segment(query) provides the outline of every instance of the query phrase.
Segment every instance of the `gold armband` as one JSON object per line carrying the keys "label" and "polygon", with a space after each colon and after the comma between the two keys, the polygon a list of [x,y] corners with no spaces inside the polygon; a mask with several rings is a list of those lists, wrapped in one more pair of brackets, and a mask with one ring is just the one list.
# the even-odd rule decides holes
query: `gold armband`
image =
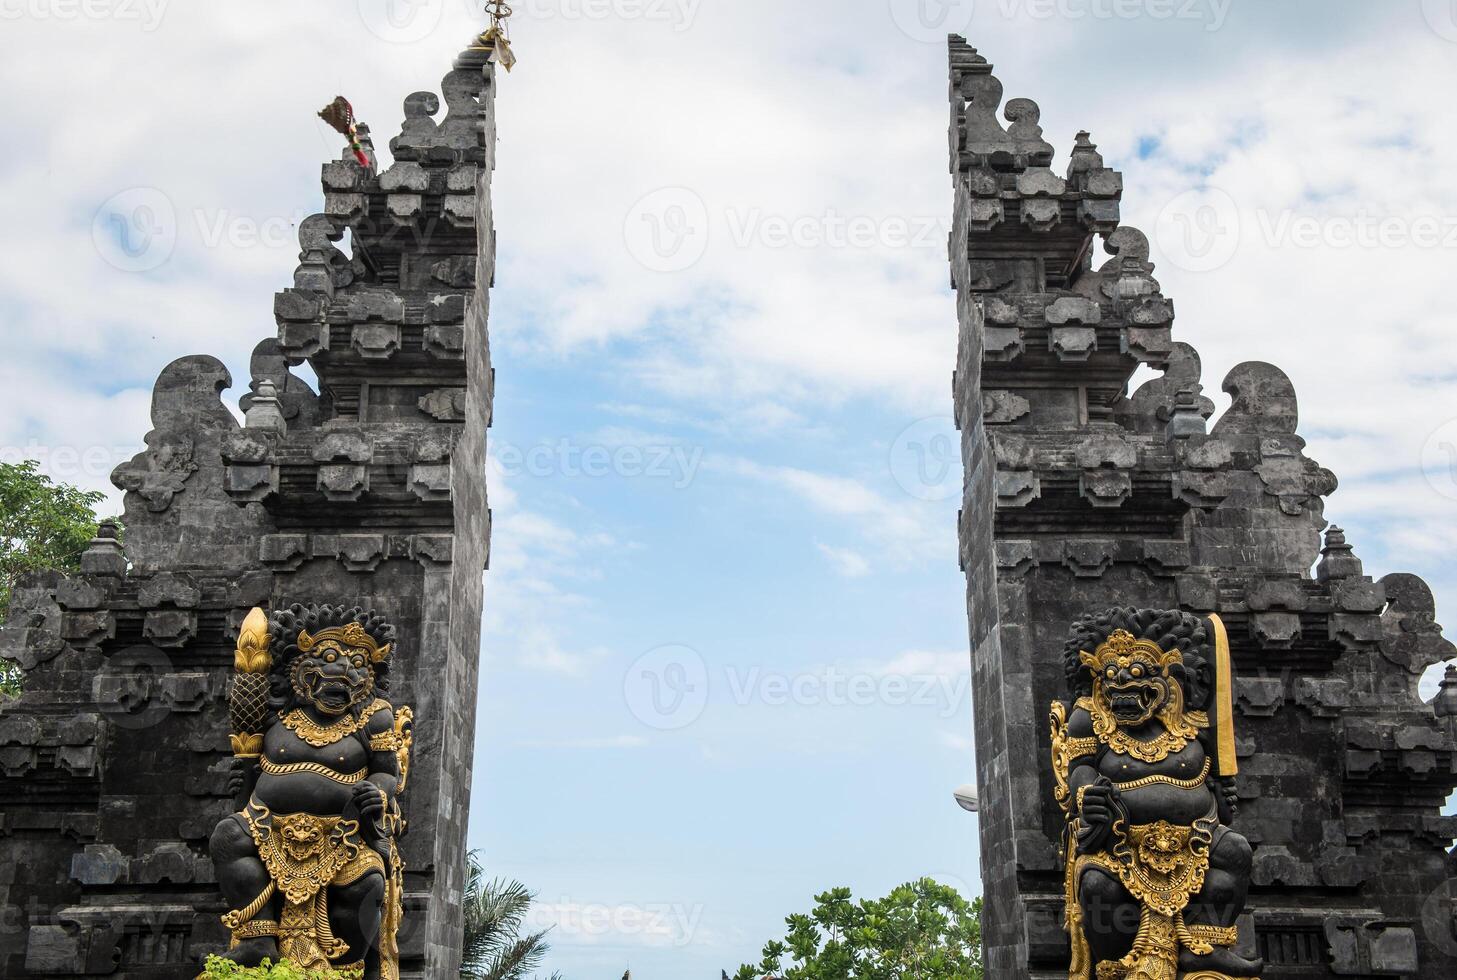
{"label": "gold armband", "polygon": [[1238,930],[1236,926],[1223,927],[1219,926],[1196,924],[1187,927],[1189,933],[1193,939],[1218,947],[1234,947],[1238,942]]}
{"label": "gold armband", "polygon": [[279,923],[274,920],[253,919],[232,930],[232,939],[240,942],[248,939],[266,937],[277,937],[279,930]]}
{"label": "gold armband", "polygon": [[370,736],[369,749],[373,752],[393,752],[398,750],[401,744],[399,735],[393,729]]}

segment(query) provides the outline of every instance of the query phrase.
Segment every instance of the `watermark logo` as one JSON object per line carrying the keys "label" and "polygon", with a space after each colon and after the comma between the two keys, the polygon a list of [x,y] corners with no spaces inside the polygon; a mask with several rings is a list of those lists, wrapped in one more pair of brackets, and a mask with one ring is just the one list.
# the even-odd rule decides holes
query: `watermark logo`
{"label": "watermark logo", "polygon": [[731,243],[738,248],[747,248],[757,245],[771,249],[878,249],[893,250],[915,248],[945,249],[950,226],[945,217],[844,215],[832,209],[823,212],[793,216],[767,214],[758,208],[742,209],[734,208],[725,214]]}
{"label": "watermark logo", "polygon": [[1213,187],[1183,193],[1169,202],[1158,216],[1155,235],[1163,259],[1188,272],[1209,272],[1224,267],[1245,243],[1258,243],[1269,249],[1367,250],[1371,251],[1457,249],[1457,217],[1432,212],[1404,214],[1378,213],[1365,208],[1333,213],[1311,213],[1292,208],[1277,209],[1262,207],[1242,210],[1226,191]]}
{"label": "watermark logo", "polygon": [[563,897],[555,902],[536,900],[527,916],[532,931],[547,931],[589,943],[611,937],[619,941],[625,937],[632,937],[645,947],[682,948],[692,944],[706,909],[701,903],[666,903],[626,904],[584,903]]}
{"label": "watermark logo", "polygon": [[846,672],[832,665],[791,674],[765,670],[757,666],[741,670],[732,666],[725,669],[726,687],[735,706],[743,707],[756,703],[773,708],[794,705],[798,707],[865,708],[873,706],[935,708],[943,719],[957,714],[969,698],[970,674],[966,672],[944,673],[929,671],[906,673],[895,671],[876,672],[872,671]]}
{"label": "watermark logo", "polygon": [[28,460],[37,462],[41,470],[51,477],[69,483],[92,483],[108,480],[114,469],[131,458],[143,448],[142,444],[110,446],[103,445],[45,444],[33,439],[23,446],[0,446],[0,464],[17,465]]}
{"label": "watermark logo", "polygon": [[551,20],[596,22],[610,20],[637,21],[669,24],[674,32],[681,32],[691,28],[703,0],[526,0],[513,5],[518,17],[547,21]]}
{"label": "watermark logo", "polygon": [[126,730],[145,730],[163,721],[172,712],[163,688],[163,679],[174,670],[170,659],[158,648],[147,646],[134,646],[108,657],[99,672],[92,678],[94,702],[98,710],[111,724]]}
{"label": "watermark logo", "polygon": [[1425,938],[1447,956],[1457,955],[1457,883],[1449,882],[1438,886],[1423,902],[1421,910],[1422,930]]}
{"label": "watermark logo", "polygon": [[503,475],[548,478],[556,476],[597,479],[613,476],[628,479],[650,479],[668,482],[676,490],[688,489],[695,478],[704,456],[704,447],[673,444],[578,445],[564,438],[554,443],[543,442],[524,448],[506,442],[493,449],[493,455]]}
{"label": "watermark logo", "polygon": [[656,272],[679,272],[691,268],[702,258],[708,248],[709,234],[708,210],[701,196],[690,189],[682,187],[670,187],[656,190],[639,199],[624,220],[624,239],[629,253],[644,267]]}
{"label": "watermark logo", "polygon": [[723,667],[721,675],[711,675],[703,658],[691,647],[674,644],[651,649],[630,666],[624,678],[624,696],[630,712],[646,726],[661,731],[682,729],[696,722],[705,712],[711,691],[720,693],[732,707],[863,709],[878,707],[931,709],[942,719],[954,717],[969,704],[971,676],[957,656],[954,664],[944,657],[925,653],[907,653],[891,663],[848,671],[830,663],[788,673],[755,665]]}
{"label": "watermark logo", "polygon": [[422,40],[434,32],[441,24],[447,0],[358,0],[358,10],[362,21],[369,31],[386,42],[396,44],[408,44]]}
{"label": "watermark logo", "polygon": [[793,214],[771,212],[759,207],[729,207],[711,217],[701,197],[684,187],[658,189],[639,200],[625,218],[624,233],[628,250],[645,268],[662,272],[682,271],[697,263],[710,246],[709,230],[715,219],[725,233],[721,240],[734,249],[895,251],[909,249],[945,250],[950,225],[945,216],[844,214],[833,209]]}
{"label": "watermark logo", "polygon": [[1457,0],[1421,0],[1422,13],[1430,29],[1440,37],[1449,42],[1457,43]]}
{"label": "watermark logo", "polygon": [[962,489],[959,437],[951,417],[931,417],[916,421],[902,431],[891,446],[888,463],[893,477],[904,492],[920,500],[941,501],[960,496]]}
{"label": "watermark logo", "polygon": [[107,263],[124,272],[146,272],[158,268],[170,259],[176,247],[178,235],[177,211],[168,196],[156,188],[139,187],[129,189],[112,196],[97,210],[92,223],[92,238],[97,251]]}
{"label": "watermark logo", "polygon": [[651,728],[664,731],[677,730],[691,725],[701,716],[707,705],[710,686],[707,665],[698,651],[683,645],[673,644],[658,647],[645,653],[632,664],[624,678],[624,695],[629,710],[641,722]]}
{"label": "watermark logo", "polygon": [[1426,480],[1435,491],[1448,499],[1457,500],[1457,419],[1451,419],[1440,426],[1428,436],[1421,453],[1421,466]]}
{"label": "watermark logo", "polygon": [[1235,255],[1240,242],[1241,220],[1238,206],[1233,198],[1222,189],[1210,187],[1205,189],[1187,191],[1174,198],[1162,209],[1155,226],[1155,237],[1164,258],[1179,268],[1189,272],[1209,272],[1223,267]]}
{"label": "watermark logo", "polygon": [[985,19],[996,17],[1006,21],[1130,21],[1135,20],[1174,21],[1200,24],[1208,33],[1222,29],[1234,0],[978,0],[890,0],[892,18],[903,34],[915,41],[927,43],[943,43],[949,33],[965,34],[976,16]]}
{"label": "watermark logo", "polygon": [[893,22],[905,36],[916,42],[943,44],[950,33],[964,34],[971,24],[975,11],[975,0],[890,0],[890,11]]}
{"label": "watermark logo", "polygon": [[174,256],[181,240],[208,250],[266,248],[293,252],[298,246],[298,227],[307,215],[303,211],[259,217],[224,209],[179,211],[166,193],[151,187],[136,187],[115,194],[99,207],[92,220],[92,242],[104,261],[123,272],[148,272],[163,266]]}
{"label": "watermark logo", "polygon": [[0,0],[0,20],[15,21],[26,19],[41,21],[73,22],[84,20],[139,24],[144,32],[153,32],[161,25],[169,0]]}

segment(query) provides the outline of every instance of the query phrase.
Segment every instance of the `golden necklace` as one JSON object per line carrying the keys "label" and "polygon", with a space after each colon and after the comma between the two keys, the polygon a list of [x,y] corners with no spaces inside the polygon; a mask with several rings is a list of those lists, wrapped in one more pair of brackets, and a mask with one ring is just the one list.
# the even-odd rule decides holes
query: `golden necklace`
{"label": "golden necklace", "polygon": [[1093,698],[1080,698],[1078,705],[1091,711],[1096,736],[1115,752],[1128,755],[1147,763],[1156,763],[1181,750],[1197,736],[1199,728],[1208,726],[1207,714],[1200,712],[1184,712],[1181,693],[1157,718],[1165,727],[1165,731],[1151,740],[1139,740],[1126,733],[1118,724],[1099,686]]}
{"label": "golden necklace", "polygon": [[1166,731],[1153,740],[1147,741],[1138,740],[1115,728],[1108,736],[1107,743],[1114,752],[1127,755],[1148,763],[1160,762],[1172,753],[1182,750],[1188,743],[1189,739],[1171,731]]}
{"label": "golden necklace", "polygon": [[293,709],[280,719],[282,725],[292,731],[298,737],[314,747],[325,747],[353,735],[365,726],[373,715],[389,705],[381,700],[377,700],[357,717],[350,715],[324,726],[319,725],[301,709]]}

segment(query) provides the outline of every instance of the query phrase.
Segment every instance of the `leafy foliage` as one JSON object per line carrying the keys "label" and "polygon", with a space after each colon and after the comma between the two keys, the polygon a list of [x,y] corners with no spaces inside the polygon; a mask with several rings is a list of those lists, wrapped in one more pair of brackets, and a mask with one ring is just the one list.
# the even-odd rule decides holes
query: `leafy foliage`
{"label": "leafy foliage", "polygon": [[[4,621],[9,604],[12,586],[21,573],[39,569],[73,569],[77,567],[80,555],[96,531],[97,519],[93,509],[105,496],[99,492],[89,492],[54,482],[39,472],[36,461],[25,461],[18,464],[0,463],[0,622]],[[20,693],[20,670],[9,661],[0,660],[0,700]]]}
{"label": "leafy foliage", "polygon": [[[469,855],[466,890],[463,902],[464,934],[461,973],[462,980],[523,980],[537,967],[549,948],[545,940],[546,931],[521,936],[521,931],[534,896],[520,882],[497,880],[487,881],[476,852]],[[553,974],[553,980],[560,980],[560,974]]]}
{"label": "leafy foliage", "polygon": [[346,972],[334,970],[303,970],[286,960],[273,964],[265,960],[261,967],[247,968],[217,956],[209,956],[199,980],[349,980],[358,976],[357,972]]}
{"label": "leafy foliage", "polygon": [[897,887],[885,899],[854,901],[848,888],[837,888],[818,896],[812,913],[788,916],[786,939],[767,943],[759,966],[745,965],[736,973],[735,980],[770,978],[798,980],[982,980],[981,898],[969,902],[954,889],[928,878]]}

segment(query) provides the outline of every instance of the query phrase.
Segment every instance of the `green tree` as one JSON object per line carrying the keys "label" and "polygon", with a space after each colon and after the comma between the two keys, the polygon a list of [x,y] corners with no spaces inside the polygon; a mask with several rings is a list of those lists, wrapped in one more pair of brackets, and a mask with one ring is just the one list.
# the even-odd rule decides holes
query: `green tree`
{"label": "green tree", "polygon": [[[461,974],[462,980],[524,980],[539,964],[549,949],[544,931],[521,936],[521,932],[534,897],[519,881],[487,880],[475,851],[468,856],[467,881],[463,904],[464,929]],[[553,980],[560,980],[560,974],[552,974]]]}
{"label": "green tree", "polygon": [[[37,569],[75,569],[78,565],[80,555],[97,530],[97,519],[93,509],[104,497],[103,493],[83,491],[67,485],[55,483],[39,472],[37,461],[26,461],[16,464],[0,463],[0,623],[4,622],[13,585],[20,574]],[[20,670],[11,662],[0,658],[0,700],[20,693]]]}
{"label": "green tree", "polygon": [[790,915],[786,920],[789,929],[785,940],[766,943],[760,964],[742,966],[734,980],[777,978],[784,980],[982,980],[981,899],[969,901],[952,888],[928,878],[897,887],[885,899],[854,901],[848,888],[834,889],[816,897],[816,907],[808,914]]}
{"label": "green tree", "polygon": [[266,960],[260,967],[247,968],[217,956],[209,956],[204,971],[198,980],[350,980],[359,976],[358,971],[350,972],[334,970],[304,970],[283,959],[275,965]]}

